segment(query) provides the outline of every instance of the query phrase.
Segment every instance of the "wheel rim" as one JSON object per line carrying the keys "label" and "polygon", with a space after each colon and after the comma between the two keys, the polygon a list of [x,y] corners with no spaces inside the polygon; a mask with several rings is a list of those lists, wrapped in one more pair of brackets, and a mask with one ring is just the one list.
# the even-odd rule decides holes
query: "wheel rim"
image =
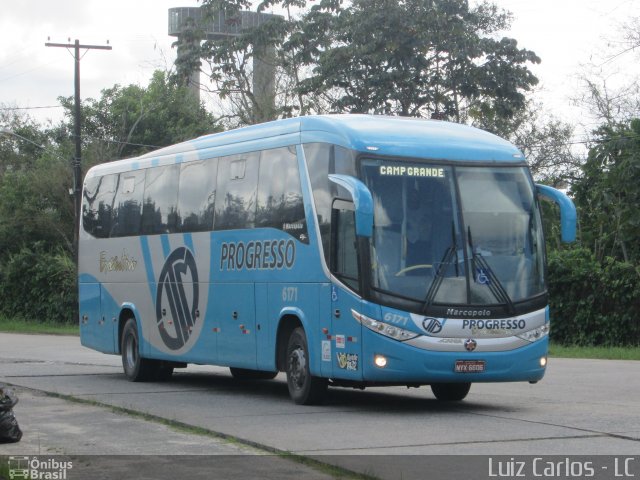
{"label": "wheel rim", "polygon": [[128,369],[134,369],[137,362],[138,355],[136,341],[133,335],[128,335],[125,344],[125,357]]}
{"label": "wheel rim", "polygon": [[303,348],[298,347],[291,352],[289,358],[289,369],[288,367],[289,376],[292,385],[298,390],[302,389],[307,379],[307,364]]}

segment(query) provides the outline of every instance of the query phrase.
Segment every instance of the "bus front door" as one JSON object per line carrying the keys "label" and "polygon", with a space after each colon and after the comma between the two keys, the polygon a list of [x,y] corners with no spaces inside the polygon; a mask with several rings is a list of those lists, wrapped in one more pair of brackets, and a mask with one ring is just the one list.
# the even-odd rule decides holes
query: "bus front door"
{"label": "bus front door", "polygon": [[332,343],[332,377],[351,380],[362,380],[362,355],[361,326],[353,316],[352,310],[361,311],[360,305],[361,301],[353,293],[339,285],[332,285],[331,290],[332,302],[332,325],[330,338]]}

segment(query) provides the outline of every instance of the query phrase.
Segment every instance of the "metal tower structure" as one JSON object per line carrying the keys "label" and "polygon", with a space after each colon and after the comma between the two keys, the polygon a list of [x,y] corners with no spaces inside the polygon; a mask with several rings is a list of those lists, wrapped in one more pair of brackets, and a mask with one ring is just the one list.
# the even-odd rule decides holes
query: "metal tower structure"
{"label": "metal tower structure", "polygon": [[[168,34],[180,39],[184,30],[185,20],[192,19],[197,26],[203,31],[207,40],[211,40],[240,35],[244,30],[256,27],[279,15],[247,11],[242,11],[232,19],[227,19],[223,11],[219,13],[212,19],[204,19],[200,7],[179,7],[168,9]],[[275,45],[254,45],[253,68],[253,93],[258,104],[257,111],[253,113],[257,122],[271,120],[269,113],[275,111]],[[188,83],[191,92],[199,99],[200,95],[199,71],[195,70],[191,74]],[[178,56],[179,58],[185,47],[178,47]]]}

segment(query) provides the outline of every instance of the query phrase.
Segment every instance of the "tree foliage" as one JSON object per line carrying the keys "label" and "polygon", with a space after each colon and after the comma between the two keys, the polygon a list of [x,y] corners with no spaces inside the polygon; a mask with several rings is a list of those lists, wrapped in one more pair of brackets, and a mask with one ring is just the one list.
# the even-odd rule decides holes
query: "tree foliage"
{"label": "tree foliage", "polygon": [[[82,118],[84,147],[89,156],[97,157],[94,161],[104,161],[133,156],[219,130],[212,115],[206,111],[194,96],[190,95],[186,87],[180,86],[168,74],[157,70],[146,88],[136,85],[123,86],[117,85],[103,90],[99,99],[87,99],[82,104]],[[61,98],[68,120],[67,128],[71,129],[73,114],[73,98]]]}
{"label": "tree foliage", "polygon": [[583,167],[583,177],[574,184],[573,189],[579,210],[581,224],[582,240],[594,253],[600,261],[608,256],[640,266],[640,188],[640,119],[635,119],[630,122],[613,126],[605,125],[596,131],[596,143],[590,150],[587,160]]}
{"label": "tree foliage", "polygon": [[[219,95],[233,99],[245,109],[256,108],[251,92],[251,59],[257,45],[270,44],[277,46],[276,67],[279,83],[277,108],[273,116],[331,112],[377,113],[442,118],[458,121],[482,121],[487,124],[512,116],[525,107],[525,94],[538,82],[527,66],[540,60],[532,51],[519,48],[515,39],[493,37],[509,24],[510,16],[487,1],[471,9],[466,0],[355,0],[345,6],[340,0],[321,0],[295,19],[291,14],[287,20],[276,18],[255,28],[245,30],[237,37],[208,41],[203,46],[200,57],[211,65],[211,78]],[[238,12],[250,4],[245,0],[204,0],[203,7],[212,16],[222,9],[228,21],[238,21]],[[278,4],[286,8],[306,5],[301,1],[272,0],[263,2],[258,9]]]}
{"label": "tree foliage", "polygon": [[301,63],[313,67],[313,74],[301,84],[304,93],[336,90],[336,98],[332,108],[342,112],[377,113],[452,119],[456,121],[491,116],[499,118],[510,117],[525,106],[525,92],[538,82],[525,64],[540,62],[532,51],[519,49],[515,40],[507,38],[496,39],[491,36],[508,25],[509,16],[491,3],[482,3],[471,9],[466,0],[354,0],[349,6],[336,8],[335,1],[321,2],[306,15],[301,25],[302,35],[286,43],[285,47],[297,50]]}
{"label": "tree foliage", "polygon": [[[28,118],[5,109],[0,117],[5,133],[0,135],[0,314],[47,321],[72,321],[76,316],[76,277],[73,246],[74,208],[69,191],[72,186],[71,162],[73,146],[71,115],[73,111],[71,99],[60,99],[67,113],[67,120],[49,128],[43,128]],[[155,147],[168,145],[217,130],[214,119],[195,99],[162,72],[156,72],[147,88],[134,85],[105,89],[98,100],[87,99],[83,105],[83,168],[95,163],[143,153]]]}
{"label": "tree foliage", "polygon": [[550,303],[552,320],[551,341],[567,345],[594,346],[640,346],[640,276],[637,267],[625,262],[621,262],[609,257],[602,261],[597,260],[591,251],[585,247],[552,251],[548,260]]}

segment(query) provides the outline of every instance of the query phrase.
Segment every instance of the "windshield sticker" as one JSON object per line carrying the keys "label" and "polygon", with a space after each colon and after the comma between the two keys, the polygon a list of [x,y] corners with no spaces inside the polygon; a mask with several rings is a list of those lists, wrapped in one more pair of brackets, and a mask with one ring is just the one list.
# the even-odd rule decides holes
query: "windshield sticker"
{"label": "windshield sticker", "polygon": [[477,268],[476,271],[476,275],[475,279],[476,283],[483,285],[489,285],[490,283],[490,278],[485,270],[481,268]]}
{"label": "windshield sticker", "polygon": [[408,166],[388,165],[380,165],[380,175],[391,176],[425,177],[445,178],[445,170],[443,168]]}

